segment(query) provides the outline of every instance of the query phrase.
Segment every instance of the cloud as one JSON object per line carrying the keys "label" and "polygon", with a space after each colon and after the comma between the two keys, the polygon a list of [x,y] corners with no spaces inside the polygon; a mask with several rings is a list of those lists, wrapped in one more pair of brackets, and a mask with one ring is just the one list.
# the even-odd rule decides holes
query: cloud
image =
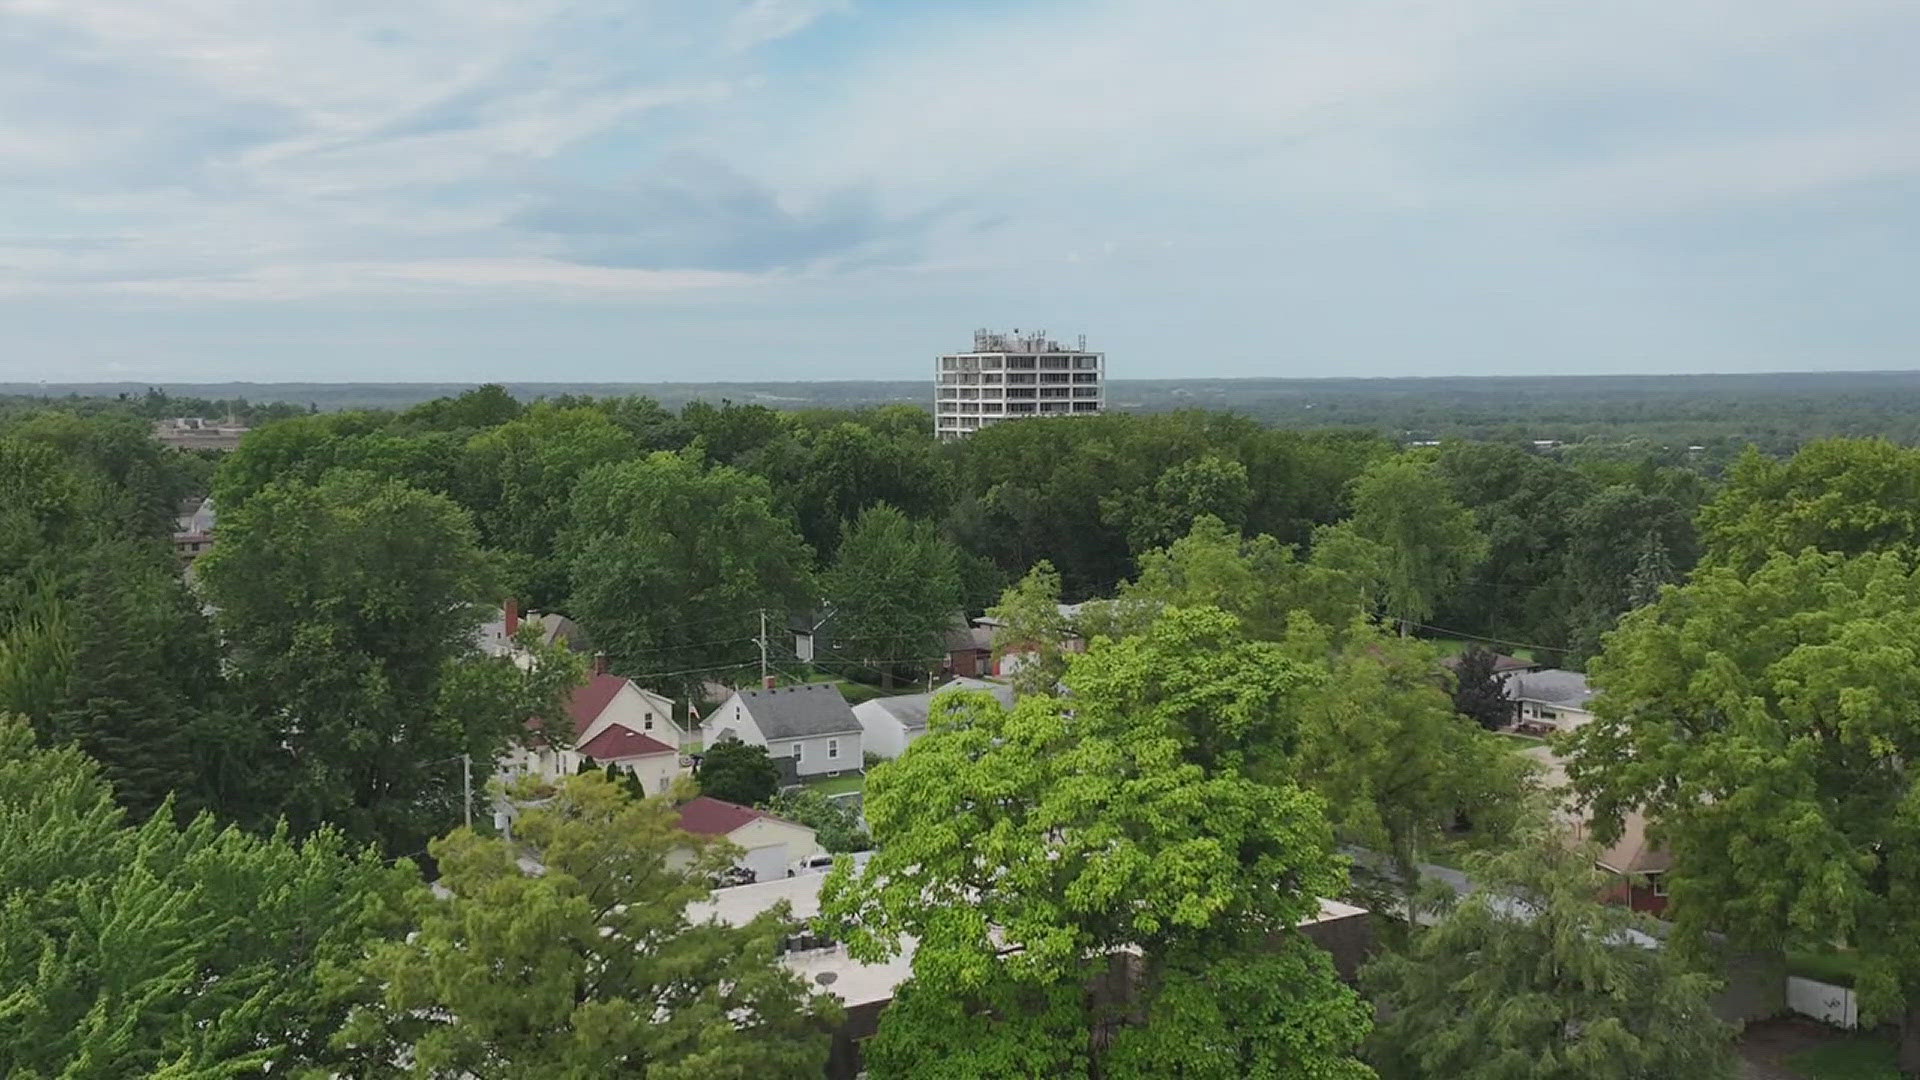
{"label": "cloud", "polygon": [[620,186],[575,186],[546,193],[509,219],[508,225],[554,239],[569,257],[594,265],[664,269],[691,268],[746,272],[798,269],[836,260],[870,260],[882,245],[899,245],[917,230],[917,223],[885,217],[868,196],[856,190],[838,191],[803,208],[786,207],[772,189],[718,163],[685,157]]}

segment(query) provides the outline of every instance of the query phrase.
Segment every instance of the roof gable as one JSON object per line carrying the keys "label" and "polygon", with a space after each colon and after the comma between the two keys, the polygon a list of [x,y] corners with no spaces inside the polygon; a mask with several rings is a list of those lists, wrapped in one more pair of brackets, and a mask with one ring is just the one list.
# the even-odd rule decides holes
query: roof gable
{"label": "roof gable", "polygon": [[616,761],[659,755],[677,755],[677,750],[651,737],[631,730],[618,724],[612,724],[578,749],[582,755],[601,762]]}
{"label": "roof gable", "polygon": [[1004,706],[1011,708],[1014,703],[1014,692],[1012,686],[961,677],[952,680],[932,692],[871,699],[868,704],[884,711],[910,730],[921,730],[928,726],[932,700],[950,690],[987,692],[993,695]]}
{"label": "roof gable", "polygon": [[567,706],[569,714],[573,721],[575,738],[585,732],[628,683],[627,678],[609,674],[595,674],[583,685],[576,688]]}

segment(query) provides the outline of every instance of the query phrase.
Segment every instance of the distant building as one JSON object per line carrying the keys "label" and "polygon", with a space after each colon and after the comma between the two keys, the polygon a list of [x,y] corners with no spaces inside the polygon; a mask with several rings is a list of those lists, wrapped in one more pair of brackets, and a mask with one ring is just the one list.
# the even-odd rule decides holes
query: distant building
{"label": "distant building", "polygon": [[232,420],[220,421],[197,417],[179,417],[156,421],[153,426],[153,433],[156,440],[166,445],[182,449],[233,450],[250,429]]}
{"label": "distant building", "polygon": [[212,548],[216,515],[212,496],[199,500],[187,500],[179,506],[172,541],[176,555],[183,569],[191,566],[198,557]]}
{"label": "distant building", "polygon": [[976,330],[972,351],[940,356],[936,372],[935,436],[942,440],[957,439],[1005,418],[1097,414],[1104,411],[1104,353],[1085,351],[1083,338],[1078,348],[1069,348],[1039,332],[1022,336],[1018,330],[1008,334]]}

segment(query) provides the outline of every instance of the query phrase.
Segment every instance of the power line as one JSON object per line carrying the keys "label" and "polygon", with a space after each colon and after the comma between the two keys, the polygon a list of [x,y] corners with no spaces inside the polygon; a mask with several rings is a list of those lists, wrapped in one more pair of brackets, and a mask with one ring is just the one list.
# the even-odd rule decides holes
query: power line
{"label": "power line", "polygon": [[1571,651],[1567,646],[1547,646],[1506,640],[1408,620],[1409,625],[1423,629],[1469,640],[1503,645],[1511,647],[1559,653]]}

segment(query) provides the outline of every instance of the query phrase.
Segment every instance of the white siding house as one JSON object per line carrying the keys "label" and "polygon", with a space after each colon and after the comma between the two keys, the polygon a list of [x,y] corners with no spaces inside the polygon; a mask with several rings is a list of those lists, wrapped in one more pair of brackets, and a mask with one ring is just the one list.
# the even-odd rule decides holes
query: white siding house
{"label": "white siding house", "polygon": [[686,832],[711,836],[722,836],[743,851],[736,864],[753,872],[757,880],[766,881],[784,877],[795,863],[822,851],[811,828],[773,815],[766,811],[700,795],[681,806],[679,825]]}
{"label": "white siding house", "polygon": [[935,698],[951,690],[986,691],[1010,708],[1014,700],[1013,689],[1007,685],[966,678],[956,678],[932,692],[872,699],[853,707],[853,713],[861,725],[864,749],[889,759],[899,757],[913,741],[926,733],[932,704]]}
{"label": "white siding house", "polygon": [[737,691],[704,720],[710,744],[732,737],[748,744],[765,747],[776,762],[786,759],[796,777],[827,776],[863,768],[862,726],[834,683],[816,683],[785,687]]}
{"label": "white siding house", "polygon": [[553,781],[573,774],[587,757],[602,765],[613,762],[641,777],[649,795],[665,789],[662,777],[687,772],[680,763],[687,734],[672,720],[672,701],[640,688],[624,677],[598,673],[576,689],[568,704],[565,719],[556,725],[564,734],[549,737],[549,723],[543,719],[531,720],[521,746],[504,756],[499,770],[508,777],[536,775]]}

